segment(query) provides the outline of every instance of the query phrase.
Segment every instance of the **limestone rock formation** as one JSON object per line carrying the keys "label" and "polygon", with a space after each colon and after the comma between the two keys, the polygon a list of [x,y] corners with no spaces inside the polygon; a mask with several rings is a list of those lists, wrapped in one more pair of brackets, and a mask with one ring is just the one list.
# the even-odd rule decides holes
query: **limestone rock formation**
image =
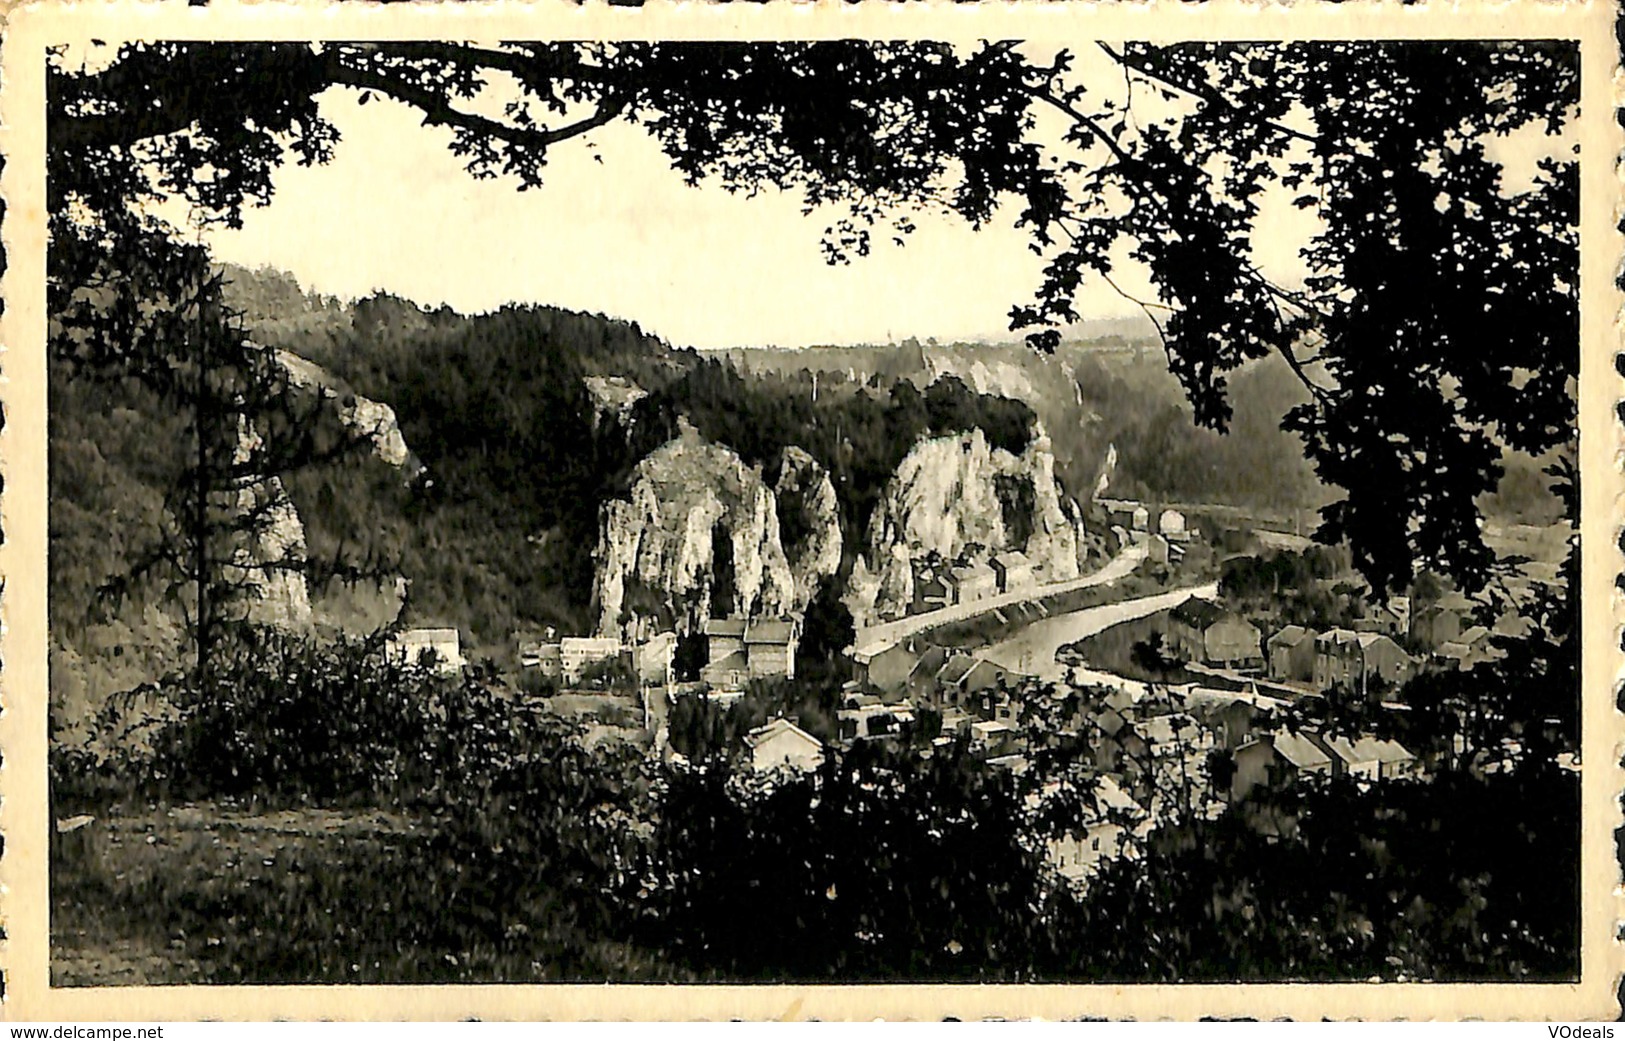
{"label": "limestone rock formation", "polygon": [[[279,477],[272,475],[245,482],[215,503],[232,518],[228,562],[221,573],[226,585],[237,592],[228,609],[236,616],[253,623],[286,631],[308,632],[320,621],[332,627],[371,631],[397,614],[403,599],[400,578],[383,578],[374,589],[347,589],[324,594],[314,608],[305,573],[307,550],[305,529],[297,509]],[[422,472],[422,465],[406,443],[392,406],[359,395],[323,368],[291,352],[278,349],[274,355],[293,387],[318,395],[334,406],[339,419],[351,433],[370,442],[373,456],[411,478]],[[260,435],[247,421],[239,421],[234,459],[239,466],[250,462],[261,445]],[[367,610],[355,610],[355,603],[365,600]]]}
{"label": "limestone rock formation", "polygon": [[897,617],[907,612],[914,593],[913,563],[933,553],[948,561],[963,557],[983,562],[1002,550],[1019,550],[1030,559],[1038,582],[1064,581],[1080,576],[1085,548],[1081,511],[1059,486],[1049,439],[1038,425],[1028,446],[1020,456],[990,445],[982,431],[920,440],[903,460],[871,518],[864,553],[854,573],[849,600],[856,616],[878,619]]}
{"label": "limestone rock formation", "polygon": [[[228,558],[221,572],[223,584],[234,592],[232,602],[222,605],[230,615],[259,625],[291,632],[309,632],[313,624],[313,614],[305,576],[306,542],[304,526],[279,477],[270,476],[242,484],[233,491],[222,495],[216,504],[230,515]],[[233,461],[240,466],[249,463],[261,446],[261,437],[246,420],[239,420]]]}
{"label": "limestone rock formation", "polygon": [[421,464],[410,450],[400,429],[396,413],[391,406],[354,393],[345,383],[315,363],[284,349],[276,349],[276,360],[285,372],[291,385],[305,391],[317,393],[337,404],[339,419],[352,432],[371,441],[375,457],[390,465],[402,470],[410,480],[422,470]]}
{"label": "limestone rock formation", "polygon": [[[713,615],[773,616],[794,613],[801,605],[797,578],[782,543],[777,497],[757,469],[746,465],[733,450],[706,441],[686,425],[679,437],[652,452],[636,466],[628,499],[607,502],[601,520],[595,591],[600,635],[618,635],[631,618],[662,614],[679,626]],[[805,577],[827,567],[828,547],[811,534],[798,545],[797,559]],[[795,476],[779,480],[787,494],[799,494],[809,485],[815,502],[823,497],[815,474],[798,461],[790,468]]]}
{"label": "limestone rock formation", "polygon": [[843,547],[836,491],[828,473],[810,454],[795,445],[783,450],[779,473],[774,489],[781,542],[788,560],[795,588],[795,608],[799,613],[811,601],[823,579],[837,572],[841,564]]}

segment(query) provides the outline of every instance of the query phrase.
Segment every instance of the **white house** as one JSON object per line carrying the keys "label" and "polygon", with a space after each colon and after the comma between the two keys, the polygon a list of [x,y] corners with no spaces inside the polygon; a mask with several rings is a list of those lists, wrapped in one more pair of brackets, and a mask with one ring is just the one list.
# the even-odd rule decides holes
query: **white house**
{"label": "white house", "polygon": [[565,637],[560,642],[561,672],[566,682],[579,682],[586,666],[609,660],[620,654],[622,647],[620,639],[612,637]]}
{"label": "white house", "polygon": [[758,772],[768,772],[787,766],[801,772],[809,772],[818,768],[823,759],[823,746],[819,740],[781,716],[750,732],[745,739],[751,754],[751,767]]}
{"label": "white house", "polygon": [[1157,531],[1169,541],[1187,541],[1190,537],[1185,516],[1182,512],[1172,509],[1166,509],[1159,515]]}
{"label": "white house", "polygon": [[994,570],[985,563],[973,563],[952,569],[952,579],[956,603],[968,603],[995,595],[998,591],[998,583]]}
{"label": "white house", "polygon": [[432,665],[436,671],[447,674],[460,672],[465,664],[460,648],[459,631],[454,628],[419,628],[404,630],[391,637],[387,646],[387,652],[394,660],[411,664]]}
{"label": "white house", "polygon": [[[1083,882],[1097,873],[1104,862],[1119,857],[1138,857],[1138,846],[1152,827],[1149,815],[1111,776],[1100,775],[1093,794],[1096,808],[1085,814],[1078,829],[1046,841],[1047,860],[1063,877],[1075,882]],[[1041,805],[1044,796],[1036,793],[1027,799],[1030,806]]]}
{"label": "white house", "polygon": [[991,562],[999,591],[1006,593],[1024,588],[1033,584],[1035,580],[1034,567],[1026,555],[1018,551],[1006,551],[994,555]]}

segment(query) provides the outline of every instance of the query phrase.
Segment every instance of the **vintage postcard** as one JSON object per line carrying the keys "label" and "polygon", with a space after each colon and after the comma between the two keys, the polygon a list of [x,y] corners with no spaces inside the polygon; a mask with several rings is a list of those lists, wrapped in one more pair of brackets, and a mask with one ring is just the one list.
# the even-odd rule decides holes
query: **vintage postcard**
{"label": "vintage postcard", "polygon": [[5,1015],[10,1018],[745,1019],[1137,1018],[1592,1019],[1618,1015],[1620,422],[1615,9],[1609,4],[678,4],[628,8],[496,2],[476,5],[37,3],[13,8],[3,38],[2,668]]}

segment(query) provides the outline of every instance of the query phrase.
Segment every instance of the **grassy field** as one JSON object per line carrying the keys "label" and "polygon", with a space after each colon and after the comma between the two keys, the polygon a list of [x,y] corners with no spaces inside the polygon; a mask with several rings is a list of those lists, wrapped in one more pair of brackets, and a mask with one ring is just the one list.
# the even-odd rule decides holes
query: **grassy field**
{"label": "grassy field", "polygon": [[665,978],[665,967],[627,947],[599,940],[544,886],[519,906],[490,907],[477,878],[436,842],[440,821],[396,812],[308,808],[268,811],[220,802],[103,815],[77,831],[55,837],[52,852],[52,981],[55,986],[204,983],[544,981]]}

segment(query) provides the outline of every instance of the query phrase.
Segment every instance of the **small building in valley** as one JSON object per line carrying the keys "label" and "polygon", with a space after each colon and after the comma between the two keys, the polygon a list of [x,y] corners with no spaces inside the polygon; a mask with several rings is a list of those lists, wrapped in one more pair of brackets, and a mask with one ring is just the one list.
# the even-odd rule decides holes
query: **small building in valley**
{"label": "small building in valley", "polygon": [[946,565],[935,561],[916,561],[913,567],[913,594],[909,613],[921,613],[943,609],[953,603],[953,588],[950,570]]}
{"label": "small building in valley", "polygon": [[741,618],[709,619],[704,629],[708,642],[707,664],[701,669],[701,679],[714,687],[741,689],[748,680],[779,676],[793,678],[799,627],[792,619],[771,618],[749,621]]}
{"label": "small building in valley", "polygon": [[1397,686],[1411,676],[1413,661],[1387,634],[1335,628],[1316,636],[1313,682],[1321,691],[1337,687],[1366,697],[1381,688]]}
{"label": "small building in valley", "polygon": [[1366,689],[1370,688],[1373,680],[1379,678],[1389,687],[1397,687],[1411,676],[1414,664],[1412,658],[1389,636],[1384,633],[1367,632],[1359,635],[1358,641],[1361,651]]}
{"label": "small building in valley", "polygon": [[522,637],[517,640],[517,651],[519,664],[522,672],[534,671],[547,679],[556,680],[562,676],[562,648],[558,640],[548,638]]}
{"label": "small building in valley", "polygon": [[795,656],[798,636],[796,623],[788,619],[767,619],[751,622],[746,628],[744,642],[748,668],[752,678],[781,677],[793,678],[795,673]]}
{"label": "small building in valley", "polygon": [[1302,626],[1288,625],[1269,638],[1268,645],[1268,671],[1271,678],[1288,682],[1303,682],[1312,680],[1314,673],[1316,633]]}
{"label": "small building in valley", "polygon": [[995,595],[998,590],[997,578],[992,568],[981,562],[952,568],[951,577],[955,603],[969,603]]}
{"label": "small building in valley", "polygon": [[1393,636],[1404,636],[1410,632],[1411,620],[1411,610],[1409,597],[1396,596],[1383,603],[1369,605],[1360,618],[1356,619],[1353,626],[1357,631],[1378,632]]}
{"label": "small building in valley", "polygon": [[443,674],[459,673],[466,663],[461,652],[459,631],[454,628],[414,628],[400,631],[388,640],[387,653],[398,662],[429,667]]}
{"label": "small building in valley", "polygon": [[747,622],[742,618],[713,618],[707,620],[704,626],[704,633],[707,639],[709,650],[708,657],[709,661],[716,661],[731,654],[744,652],[744,636]]}
{"label": "small building in valley", "polygon": [[807,773],[821,766],[824,755],[822,742],[788,720],[781,717],[751,731],[745,739],[750,752],[752,769],[763,773],[785,768]]}
{"label": "small building in valley", "polygon": [[1490,631],[1483,626],[1475,625],[1459,632],[1455,638],[1440,643],[1434,651],[1434,660],[1437,666],[1452,669],[1469,669],[1481,662],[1489,660],[1495,655],[1490,644]]}
{"label": "small building in valley", "polygon": [[[1119,857],[1133,858],[1138,855],[1137,845],[1149,829],[1149,815],[1112,777],[1104,775],[1097,777],[1093,794],[1093,809],[1086,812],[1078,827],[1061,836],[1047,840],[1047,859],[1062,876],[1074,882],[1085,882],[1098,873],[1104,863]],[[1040,806],[1046,793],[1035,793],[1027,799],[1030,806]]]}
{"label": "small building in valley", "polygon": [[1018,551],[1006,551],[994,555],[991,561],[991,566],[994,572],[998,590],[1006,594],[1034,585],[1035,577],[1033,566],[1025,554]]}
{"label": "small building in valley", "polygon": [[1193,598],[1173,609],[1168,616],[1167,635],[1170,645],[1186,660],[1241,667],[1258,664],[1262,661],[1261,634],[1255,625],[1233,612],[1227,611],[1209,602]]}
{"label": "small building in valley", "polygon": [[1170,542],[1182,542],[1191,540],[1191,533],[1187,526],[1186,517],[1182,512],[1172,509],[1166,509],[1161,512],[1158,519],[1157,532]]}
{"label": "small building in valley", "polygon": [[1458,592],[1451,591],[1438,600],[1415,608],[1410,619],[1410,633],[1414,640],[1428,648],[1437,648],[1444,643],[1458,640],[1464,629],[1471,624],[1468,619],[1473,603]]}
{"label": "small building in valley", "polygon": [[1237,749],[1233,755],[1234,769],[1231,784],[1232,799],[1244,799],[1251,791],[1261,786],[1278,789],[1295,785],[1302,775],[1330,776],[1332,772],[1332,757],[1326,750],[1305,735],[1283,732],[1264,736]]}
{"label": "small building in valley", "polygon": [[590,666],[610,661],[622,653],[622,643],[617,637],[565,637],[560,642],[561,673],[564,680],[570,683],[580,682],[586,669]]}

